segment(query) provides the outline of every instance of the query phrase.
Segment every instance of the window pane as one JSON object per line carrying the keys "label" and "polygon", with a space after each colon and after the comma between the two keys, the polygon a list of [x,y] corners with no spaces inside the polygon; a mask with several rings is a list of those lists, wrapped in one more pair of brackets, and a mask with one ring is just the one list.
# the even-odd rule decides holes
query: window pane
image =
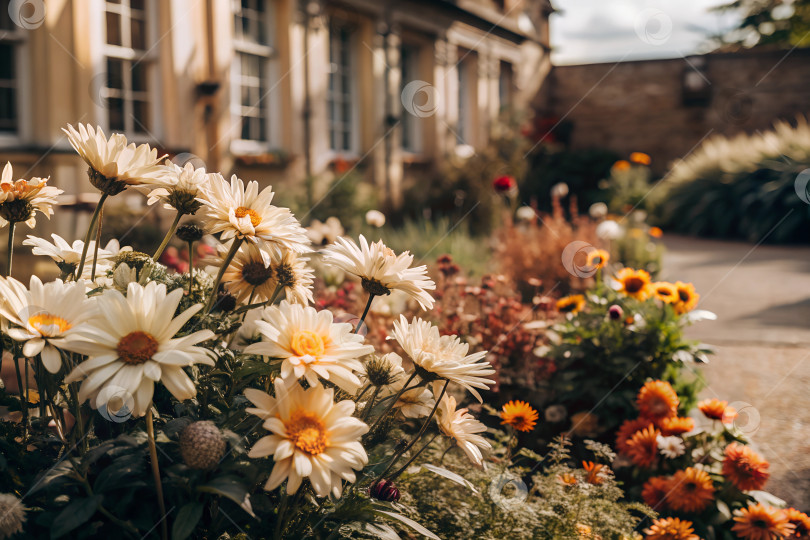
{"label": "window pane", "polygon": [[107,43],[113,45],[122,45],[121,26],[121,19],[119,14],[110,12],[106,12],[106,21]]}
{"label": "window pane", "polygon": [[145,11],[145,0],[130,0],[130,8],[133,10]]}
{"label": "window pane", "polygon": [[115,89],[123,89],[123,61],[118,59],[108,58],[107,61],[107,87]]}
{"label": "window pane", "polygon": [[0,130],[5,131],[16,131],[17,124],[16,119],[16,108],[15,104],[16,100],[16,92],[14,88],[8,88],[0,87]]}
{"label": "window pane", "polygon": [[0,30],[14,30],[15,28],[14,24],[10,17],[9,10],[9,6],[10,0],[0,0]]}
{"label": "window pane", "polygon": [[108,121],[110,130],[112,130],[121,132],[125,130],[124,121],[124,103],[122,99],[118,98],[111,98],[107,100],[108,106]]}
{"label": "window pane", "polygon": [[130,19],[131,25],[131,45],[133,49],[140,50],[146,50],[146,31],[145,22],[143,19],[133,18]]}
{"label": "window pane", "polygon": [[133,128],[136,133],[147,133],[149,126],[149,107],[147,102],[135,100],[137,101],[133,101]]}
{"label": "window pane", "polygon": [[137,92],[145,92],[148,90],[147,85],[147,64],[142,61],[133,65],[131,73],[132,73],[132,80],[133,90]]}

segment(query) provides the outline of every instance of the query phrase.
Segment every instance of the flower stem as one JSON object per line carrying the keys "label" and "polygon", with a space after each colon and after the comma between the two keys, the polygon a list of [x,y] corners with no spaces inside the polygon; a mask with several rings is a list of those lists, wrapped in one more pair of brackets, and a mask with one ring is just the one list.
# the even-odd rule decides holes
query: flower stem
{"label": "flower stem", "polygon": [[421,448],[399,469],[391,475],[388,479],[392,481],[399,477],[424,450],[428,448],[441,433],[442,432],[438,432]]}
{"label": "flower stem", "polygon": [[[28,405],[24,395],[22,374],[19,366],[19,362],[13,350],[11,350],[11,357],[15,369],[18,386],[19,400],[20,398],[22,419],[24,431],[24,440],[28,439],[27,438],[28,414]],[[26,385],[27,387],[27,380]]]}
{"label": "flower stem", "polygon": [[99,248],[101,240],[102,227],[103,219],[103,208],[99,213],[98,221],[96,229],[96,236],[95,240],[94,249],[93,260],[91,270],[91,281],[95,281],[96,274],[98,255]]}
{"label": "flower stem", "polygon": [[13,247],[15,228],[16,223],[12,221],[9,223],[8,240],[7,257],[6,276],[11,276],[12,266],[13,251]]}
{"label": "flower stem", "polygon": [[362,420],[365,422],[369,415],[372,409],[377,396],[380,390],[381,386],[375,386],[374,390],[367,404],[366,405],[362,414]]}
{"label": "flower stem", "polygon": [[403,385],[401,389],[391,401],[390,405],[384,410],[374,423],[369,430],[369,432],[373,431],[380,423],[383,418],[387,415],[407,388],[410,383],[416,376],[416,372],[415,369],[408,379]]}
{"label": "flower stem", "polygon": [[149,446],[151,464],[159,507],[161,514],[161,532],[163,540],[168,540],[168,531],[165,506],[164,500],[156,446],[154,433],[152,403],[147,410],[146,423]]}
{"label": "flower stem", "polygon": [[188,244],[189,260],[189,274],[188,295],[190,296],[192,292],[193,282],[193,257],[194,259],[193,250],[193,246],[194,242],[189,240]]}
{"label": "flower stem", "polygon": [[234,238],[233,243],[230,250],[226,256],[218,273],[214,282],[212,290],[207,303],[203,312],[203,314],[208,314],[212,309],[216,301],[217,297],[218,288],[223,276],[239,249],[243,240],[242,238]]}
{"label": "flower stem", "polygon": [[[153,261],[157,262],[174,234],[178,226],[180,220],[183,215],[182,213],[178,211],[172,224],[159,247],[157,249],[155,253],[152,257]],[[192,253],[189,253],[190,258]]]}
{"label": "flower stem", "polygon": [[362,316],[355,329],[354,333],[357,334],[360,330],[363,324],[368,313],[373,300],[375,296],[373,293],[369,293],[369,297]]}
{"label": "flower stem", "polygon": [[93,214],[84,239],[84,244],[81,257],[75,277],[76,280],[80,279],[84,268],[86,258],[90,240],[92,233],[101,212],[101,210],[105,201],[108,196],[106,193],[102,193]]}

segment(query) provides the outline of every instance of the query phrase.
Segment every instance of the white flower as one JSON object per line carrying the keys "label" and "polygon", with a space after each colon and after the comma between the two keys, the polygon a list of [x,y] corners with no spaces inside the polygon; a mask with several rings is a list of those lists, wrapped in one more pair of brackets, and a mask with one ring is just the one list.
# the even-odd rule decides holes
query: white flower
{"label": "white flower", "polygon": [[[210,330],[202,330],[178,338],[174,337],[202,306],[198,304],[173,317],[184,291],[178,288],[167,294],[166,285],[150,282],[145,286],[130,282],[126,297],[116,290],[108,290],[96,298],[99,315],[90,321],[87,328],[66,339],[63,348],[87,355],[88,359],[80,364],[66,377],[65,382],[69,383],[84,379],[79,392],[79,402],[96,397],[105,387],[122,388],[131,395],[134,401],[134,416],[143,416],[152,399],[155,382],[160,381],[180,402],[196,395],[196,388],[182,368],[198,363],[215,365],[206,349],[194,345],[215,336]],[[96,406],[105,405],[94,399]]]}
{"label": "white flower", "polygon": [[364,236],[360,235],[360,247],[350,239],[338,238],[335,243],[324,250],[324,262],[335,265],[343,270],[360,278],[365,290],[371,294],[380,295],[389,294],[392,289],[402,290],[418,302],[423,309],[427,310],[433,307],[434,300],[427,291],[435,289],[435,284],[427,275],[426,265],[410,268],[414,257],[408,252],[397,255],[381,241],[369,245]]}
{"label": "white flower", "polygon": [[164,168],[165,173],[161,178],[161,185],[150,192],[148,202],[149,206],[161,200],[165,209],[174,209],[184,214],[194,215],[201,205],[197,198],[202,187],[210,181],[214,175],[206,173],[205,168],[197,168],[190,162],[181,167],[167,159]]}
{"label": "white flower", "polygon": [[359,439],[370,429],[367,424],[352,416],[355,410],[355,403],[349,399],[334,404],[334,390],[317,385],[305,390],[298,384],[288,387],[278,379],[275,384],[275,398],[258,391],[246,391],[246,395],[258,408],[247,410],[264,419],[263,427],[272,433],[257,441],[247,455],[253,459],[272,455],[275,463],[264,489],[271,491],[287,480],[286,492],[291,495],[298,490],[304,478],[308,478],[317,496],[324,497],[330,493],[339,498],[342,492],[342,481],[356,482],[355,470],[361,470],[368,462],[368,457]]}
{"label": "white flower", "polygon": [[11,493],[2,493],[0,496],[0,538],[9,538],[21,532],[26,519],[27,508],[22,503],[18,497]]}
{"label": "white flower", "polygon": [[271,204],[274,194],[270,186],[260,192],[257,181],[249,181],[246,188],[241,179],[233,175],[229,185],[220,174],[214,174],[209,182],[200,187],[202,196],[198,200],[208,207],[205,219],[209,233],[214,234],[220,232],[222,240],[233,238],[247,239],[255,243],[264,242],[270,247],[278,247],[301,253],[308,251],[308,241],[305,230],[287,208],[276,207]]}
{"label": "white flower", "polygon": [[529,206],[522,206],[516,210],[516,218],[520,221],[534,221],[537,217],[535,209]]}
{"label": "white flower", "polygon": [[589,215],[594,219],[601,219],[605,217],[608,213],[608,209],[607,205],[603,202],[598,202],[591,205],[589,209]]}
{"label": "white flower", "polygon": [[[417,387],[405,391],[400,396],[394,406],[407,418],[419,418],[428,416],[435,406],[435,397],[431,391],[425,387]],[[400,383],[400,389],[405,380],[407,379],[403,377]],[[414,378],[414,383],[418,380]]]}
{"label": "white flower", "polygon": [[82,282],[64,283],[59,279],[44,285],[36,275],[30,278],[30,291],[20,282],[12,278],[0,279],[0,315],[17,327],[8,328],[7,332],[12,339],[24,343],[23,355],[30,358],[40,354],[44,365],[49,372],[56,373],[61,369],[62,362],[59,350],[67,337],[83,328],[83,324],[95,315],[94,302],[86,297],[86,285]]}
{"label": "white flower", "polygon": [[381,212],[377,210],[369,210],[365,215],[366,223],[372,226],[379,228],[384,226],[386,221],[386,216]]}
{"label": "white flower", "polygon": [[600,239],[607,240],[611,240],[619,238],[622,236],[622,228],[616,221],[610,220],[605,220],[597,226],[595,233]]}
{"label": "white flower", "polygon": [[284,288],[285,296],[288,302],[306,305],[314,301],[312,291],[314,279],[314,270],[308,266],[309,258],[300,256],[294,252],[284,249],[280,255],[276,251],[271,258],[271,266],[274,271],[274,279],[277,284],[281,284]]}
{"label": "white flower", "polygon": [[0,180],[0,228],[12,223],[23,222],[32,229],[36,224],[36,213],[39,212],[43,214],[49,219],[53,212],[52,206],[57,204],[56,197],[64,192],[58,188],[46,185],[49,179],[35,177],[28,180],[22,179],[14,180],[12,166],[8,161],[3,170]]}
{"label": "white flower", "polygon": [[347,323],[333,323],[332,313],[327,310],[317,311],[313,308],[282,301],[280,305],[266,308],[256,324],[263,338],[261,342],[252,344],[245,348],[245,352],[282,360],[281,376],[290,386],[303,377],[312,387],[319,384],[319,377],[331,382],[347,392],[353,393],[360,387],[360,380],[354,372],[362,370],[362,363],[357,359],[374,351],[372,346],[363,344],[363,337],[352,333],[352,325]]}
{"label": "white flower", "polygon": [[[23,245],[32,246],[32,254],[47,256],[54,260],[65,275],[74,272],[80,261],[84,243],[80,240],[74,241],[72,245],[56,234],[52,234],[53,244],[44,239],[30,235],[23,241]],[[89,279],[91,270],[95,241],[91,241],[88,247],[82,278]],[[100,268],[110,261],[112,254],[105,249],[98,249],[98,262]],[[102,273],[97,270],[97,274]]]}
{"label": "white flower", "polygon": [[439,427],[442,433],[453,439],[473,463],[480,466],[482,462],[482,456],[481,449],[491,449],[491,445],[480,433],[486,432],[486,426],[469,414],[467,408],[456,410],[456,401],[454,397],[445,395],[439,405],[436,418]]}
{"label": "white flower", "polygon": [[368,361],[358,370],[358,374],[364,379],[364,381],[379,387],[380,397],[397,393],[402,387],[405,371],[402,367],[402,359],[396,352],[391,352],[379,357],[374,356]]}
{"label": "white flower", "polygon": [[156,149],[151,149],[147,143],[137,146],[133,143],[128,145],[126,137],[121,134],[112,134],[108,140],[101,128],[94,129],[91,125],[78,124],[78,131],[71,125],[63,129],[73,147],[95,174],[90,174],[91,183],[103,192],[113,195],[130,186],[158,183],[165,173],[160,163],[162,157],[158,157]]}
{"label": "white flower", "polygon": [[676,458],[684,454],[685,450],[685,446],[683,441],[680,437],[674,436],[663,436],[659,435],[656,440],[657,440],[658,448],[661,454],[666,457],[672,459]]}
{"label": "white flower", "polygon": [[563,182],[560,182],[551,187],[551,197],[562,198],[568,195],[569,191],[569,188],[567,184]]}
{"label": "white flower", "polygon": [[481,351],[467,356],[469,346],[454,335],[441,336],[437,327],[416,317],[410,324],[401,314],[400,319],[394,322],[393,336],[419,369],[423,370],[436,377],[459,384],[468,390],[482,403],[482,398],[475,388],[486,389],[495,382],[485,377],[494,374],[495,370],[488,361],[484,361],[487,351]]}
{"label": "white flower", "polygon": [[345,232],[340,221],[337,217],[331,216],[324,223],[316,219],[311,222],[310,226],[306,229],[308,237],[313,244],[320,245],[326,245],[332,243]]}
{"label": "white flower", "polygon": [[546,421],[552,423],[557,423],[563,421],[567,416],[567,411],[564,405],[556,404],[558,405],[552,405],[545,409],[544,416]]}

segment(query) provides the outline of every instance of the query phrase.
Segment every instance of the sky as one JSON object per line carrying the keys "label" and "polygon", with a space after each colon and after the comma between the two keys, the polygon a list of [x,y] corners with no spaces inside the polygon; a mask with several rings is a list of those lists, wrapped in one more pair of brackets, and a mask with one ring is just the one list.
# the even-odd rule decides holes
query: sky
{"label": "sky", "polygon": [[559,12],[553,15],[551,21],[552,60],[556,65],[577,64],[639,59],[680,57],[705,51],[706,36],[732,28],[735,24],[737,16],[729,13],[723,15],[709,12],[711,7],[728,3],[730,0],[552,0],[553,5]]}

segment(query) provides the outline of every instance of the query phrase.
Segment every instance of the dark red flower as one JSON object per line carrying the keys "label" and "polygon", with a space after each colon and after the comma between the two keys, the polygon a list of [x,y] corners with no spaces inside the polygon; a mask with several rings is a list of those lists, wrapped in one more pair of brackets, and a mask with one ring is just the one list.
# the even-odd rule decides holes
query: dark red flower
{"label": "dark red flower", "polygon": [[496,178],[493,182],[493,186],[496,192],[503,193],[513,190],[517,185],[515,179],[510,176],[506,175]]}

